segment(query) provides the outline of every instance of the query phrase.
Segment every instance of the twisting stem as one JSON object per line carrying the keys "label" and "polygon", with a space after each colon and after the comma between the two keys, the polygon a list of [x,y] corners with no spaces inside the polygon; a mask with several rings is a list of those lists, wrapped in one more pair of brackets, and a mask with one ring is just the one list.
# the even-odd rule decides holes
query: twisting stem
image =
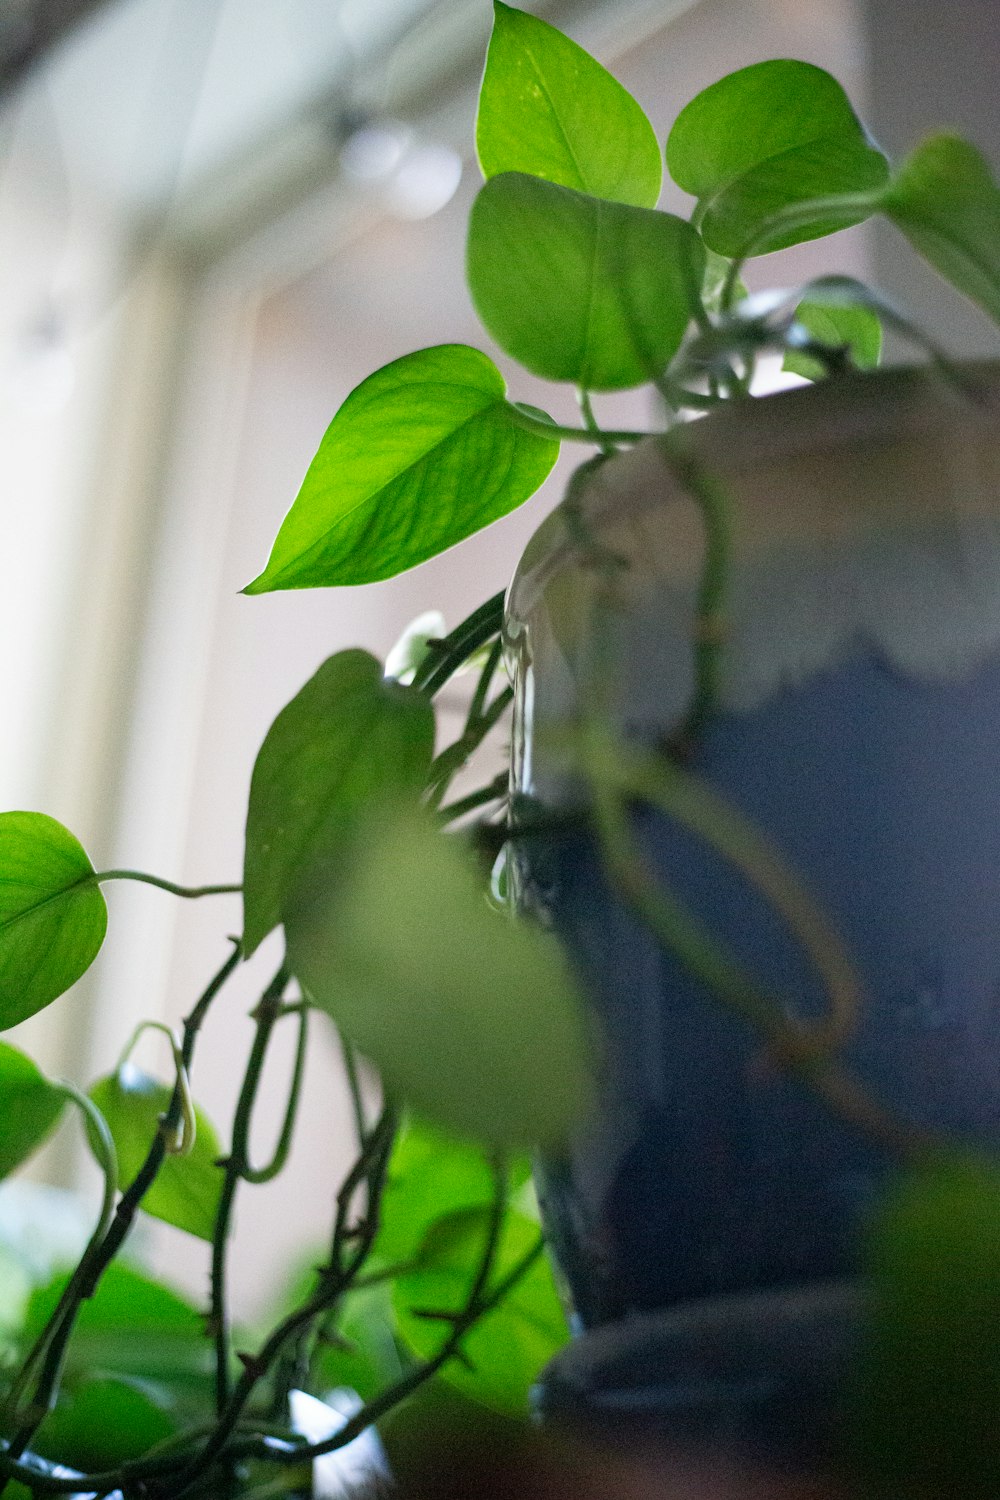
{"label": "twisting stem", "polygon": [[[8,1403],[15,1421],[19,1418],[19,1406],[37,1365],[41,1362],[41,1370],[30,1408],[11,1440],[7,1452],[12,1459],[20,1457],[55,1402],[68,1343],[82,1299],[80,1292],[88,1259],[98,1252],[111,1224],[118,1188],[118,1162],[113,1138],[103,1114],[86,1094],[67,1081],[57,1083],[58,1092],[75,1105],[82,1114],[103,1174],[103,1196],[98,1222],[75,1272],[71,1277],[50,1320],[28,1355],[8,1396]],[[0,1496],[7,1485],[4,1480],[0,1485]]]}
{"label": "twisting stem", "polygon": [[616,446],[607,433],[603,431],[597,421],[593,408],[590,391],[582,387],[577,390],[578,401],[586,430],[595,444],[599,447],[605,456],[611,456],[617,451]]}
{"label": "twisting stem", "polygon": [[120,1073],[127,1064],[132,1052],[145,1032],[154,1030],[165,1036],[170,1045],[175,1069],[175,1086],[180,1090],[181,1102],[181,1118],[179,1130],[166,1137],[167,1155],[188,1156],[193,1149],[197,1139],[197,1123],[194,1103],[180,1042],[174,1030],[166,1023],[154,1020],[146,1020],[138,1024],[122,1052],[116,1067],[116,1073]]}
{"label": "twisting stem", "polygon": [[[370,1134],[359,1159],[340,1191],[330,1264],[319,1275],[317,1289],[304,1305],[285,1317],[268,1336],[255,1357],[244,1356],[242,1373],[221,1411],[211,1436],[180,1477],[175,1490],[171,1489],[171,1500],[178,1500],[222,1455],[258,1382],[267,1374],[289,1341],[308,1329],[316,1319],[331,1308],[351,1284],[369,1254],[378,1230],[381,1192],[396,1130],[396,1112],[388,1106]],[[363,1222],[355,1228],[350,1222],[350,1208],[356,1190],[367,1181],[368,1199]],[[346,1243],[353,1236],[358,1241],[353,1253],[345,1258]]]}
{"label": "twisting stem", "polygon": [[148,873],[127,869],[114,869],[106,871],[99,872],[92,878],[101,883],[117,880],[129,880],[150,885],[187,899],[195,899],[212,895],[239,893],[243,889],[241,884],[225,884],[188,887]]}
{"label": "twisting stem", "polygon": [[351,1101],[359,1153],[364,1150],[368,1136],[368,1130],[361,1081],[355,1051],[350,1042],[338,1031],[338,1035]]}
{"label": "twisting stem", "polygon": [[[591,444],[597,441],[593,432],[587,428],[579,428],[552,423],[533,416],[521,407],[513,406],[510,410],[510,415],[515,423],[530,432],[545,437]],[[647,431],[635,430],[609,429],[601,431],[601,444],[634,444],[653,434]]]}
{"label": "twisting stem", "polygon": [[217,1413],[221,1414],[226,1407],[230,1389],[230,1331],[228,1307],[227,1268],[228,1242],[236,1193],[240,1181],[249,1170],[249,1139],[253,1110],[261,1080],[266,1052],[272,1031],[281,1014],[283,994],[291,976],[283,961],[254,1010],[256,1028],[234,1116],[230,1152],[223,1162],[224,1175],[212,1238],[210,1324],[216,1352],[215,1388]]}
{"label": "twisting stem", "polygon": [[289,1094],[284,1119],[276,1148],[271,1161],[265,1166],[255,1169],[247,1165],[242,1175],[246,1182],[257,1185],[271,1181],[282,1171],[287,1160],[293,1137],[301,1092],[307,1044],[309,1005],[307,1001],[302,1001],[294,1006],[285,1006],[280,1015],[298,1014],[299,1023],[298,1033]]}
{"label": "twisting stem", "polygon": [[428,786],[431,804],[439,803],[452,779],[464,765],[498,722],[513,700],[513,689],[508,686],[499,693],[473,726],[465,730],[460,738],[437,756],[430,768],[428,775]]}

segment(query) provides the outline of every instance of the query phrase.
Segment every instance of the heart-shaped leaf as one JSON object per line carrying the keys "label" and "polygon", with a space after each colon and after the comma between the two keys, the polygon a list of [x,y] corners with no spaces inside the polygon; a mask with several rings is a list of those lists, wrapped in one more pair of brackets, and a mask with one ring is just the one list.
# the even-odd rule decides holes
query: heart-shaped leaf
{"label": "heart-shaped leaf", "polygon": [[40,1455],[81,1470],[104,1470],[137,1458],[176,1433],[180,1423],[171,1409],[170,1392],[150,1381],[102,1374],[81,1380],[62,1392],[58,1405],[47,1420],[37,1448]]}
{"label": "heart-shaped leaf", "polygon": [[565,961],[553,937],[490,907],[465,847],[422,817],[401,815],[376,822],[357,839],[354,863],[334,881],[318,882],[314,902],[285,918],[290,964],[309,995],[382,1073],[386,1089],[436,1125],[504,1147],[561,1144],[588,1102],[590,1078],[587,1026]]}
{"label": "heart-shaped leaf", "polygon": [[921,254],[950,283],[1000,323],[1000,191],[985,159],[973,145],[951,134],[938,134],[925,141],[900,167],[882,200],[885,212]]}
{"label": "heart-shaped leaf", "polygon": [[81,845],[67,829],[47,815],[29,812],[0,813],[0,1030],[8,1029],[46,1007],[81,977],[99,951],[106,931],[107,909],[91,863]]}
{"label": "heart-shaped leaf", "polygon": [[0,1043],[0,1178],[7,1176],[39,1147],[57,1122],[65,1103],[63,1092],[48,1081],[30,1058],[8,1044]]}
{"label": "heart-shaped leaf", "polygon": [[877,191],[887,182],[889,170],[885,157],[871,143],[840,84],[821,68],[795,60],[774,60],[752,65],[730,74],[697,95],[679,114],[667,141],[667,166],[675,182],[698,199],[698,217],[705,242],[721,255],[734,256],[742,253],[768,219],[789,206],[838,195],[872,195],[870,206],[846,205],[770,235],[753,249],[759,254],[823,235],[861,221],[877,208]]}
{"label": "heart-shaped leaf", "polygon": [[[546,1256],[541,1253],[507,1296],[477,1323],[462,1342],[466,1362],[455,1358],[442,1368],[443,1377],[473,1399],[514,1415],[526,1415],[530,1390],[543,1368],[568,1339],[567,1325]],[[396,1279],[392,1295],[401,1335],[421,1358],[432,1358],[450,1329],[440,1314],[461,1312],[480,1264],[490,1219],[488,1208],[458,1210],[435,1221],[426,1232],[415,1269]],[[538,1225],[510,1210],[505,1217],[492,1286],[538,1243]]]}
{"label": "heart-shaped leaf", "polygon": [[418,690],[384,677],[378,660],[362,650],[346,650],[330,658],[275,719],[258,754],[251,780],[244,871],[244,951],[248,956],[283,917],[299,885],[321,858],[332,856],[359,812],[388,798],[416,798],[424,787],[434,747],[434,711],[427,697]]}
{"label": "heart-shaped leaf", "polygon": [[[217,1163],[222,1152],[215,1131],[201,1111],[196,1109],[196,1140],[188,1155],[168,1155],[140,1205],[146,1213],[205,1240],[212,1239],[223,1175]],[[90,1088],[90,1096],[105,1117],[115,1143],[119,1167],[119,1186],[124,1190],[140,1170],[158,1130],[160,1119],[169,1106],[172,1089],[128,1062],[115,1074],[101,1079]]]}
{"label": "heart-shaped leaf", "polygon": [[265,571],[243,591],[251,595],[275,590],[366,583],[388,578],[436,555],[513,510],[533,494],[551,470],[559,451],[559,442],[527,431],[516,423],[501,374],[486,355],[464,345],[444,345],[408,355],[375,372],[350,394],[328,428],[295,502],[281,526]]}
{"label": "heart-shaped leaf", "polygon": [[684,221],[667,213],[608,202],[518,173],[506,173],[487,181],[474,203],[469,224],[467,275],[472,297],[483,323],[504,350],[537,375],[594,390],[622,389],[645,383],[660,374],[677,349],[698,303],[705,267],[705,251],[698,234]]}
{"label": "heart-shaped leaf", "polygon": [[[795,309],[794,322],[815,342],[831,349],[845,351],[856,368],[867,369],[877,367],[881,355],[882,327],[880,320],[870,307],[848,304],[838,305],[827,302],[804,300]],[[790,348],[785,355],[782,368],[812,380],[821,379],[826,372],[822,361],[802,349]]]}
{"label": "heart-shaped leaf", "polygon": [[579,46],[543,20],[496,1],[494,25],[480,94],[475,141],[483,175],[488,178],[507,171],[522,172],[599,197],[644,207],[655,207],[662,182],[662,162],[655,132],[639,105],[619,82]]}

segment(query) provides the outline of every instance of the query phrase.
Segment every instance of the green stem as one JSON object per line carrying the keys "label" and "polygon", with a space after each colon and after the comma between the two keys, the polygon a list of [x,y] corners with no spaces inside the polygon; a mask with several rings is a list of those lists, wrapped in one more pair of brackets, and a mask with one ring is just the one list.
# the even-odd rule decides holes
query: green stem
{"label": "green stem", "polygon": [[294,1007],[283,1007],[282,1016],[297,1012],[299,1019],[299,1027],[289,1095],[282,1127],[272,1160],[265,1167],[253,1168],[247,1165],[242,1175],[247,1183],[259,1185],[272,1180],[283,1170],[291,1147],[300,1100],[307,1044],[309,1007],[306,1001]]}
{"label": "green stem", "polygon": [[590,391],[582,387],[577,390],[577,397],[586,430],[592,440],[601,450],[606,457],[610,457],[617,451],[615,444],[601,428],[597,421],[593,408]]}
{"label": "green stem", "polygon": [[509,773],[505,771],[498,774],[490,783],[447,805],[441,809],[440,815],[443,823],[448,824],[492,802],[507,798],[509,787]]}
{"label": "green stem", "polygon": [[662,439],[662,450],[676,479],[697,504],[701,512],[705,538],[704,559],[698,585],[694,626],[695,684],[691,705],[678,739],[683,748],[698,740],[717,704],[726,630],[725,604],[730,572],[731,542],[730,529],[731,503],[725,487],[707,473],[687,445],[686,434],[676,430]]}
{"label": "green stem", "polygon": [[238,893],[242,891],[242,885],[236,884],[209,885],[197,887],[187,887],[148,873],[127,869],[114,869],[107,871],[98,872],[93,878],[102,883],[114,880],[129,880],[150,885],[187,899],[196,899],[207,896]]}
{"label": "green stem", "polygon": [[[82,1113],[103,1177],[103,1196],[98,1222],[81,1259],[60,1298],[55,1311],[27,1357],[7,1400],[16,1420],[25,1389],[39,1363],[41,1369],[30,1409],[19,1425],[6,1450],[9,1457],[18,1459],[28,1446],[42,1422],[55,1403],[68,1344],[83,1297],[82,1290],[87,1262],[99,1252],[112,1222],[118,1190],[118,1162],[114,1141],[104,1116],[88,1096],[67,1080],[56,1084],[57,1091]],[[7,1485],[4,1480],[0,1485],[0,1496]]]}
{"label": "green stem", "polygon": [[368,1126],[365,1113],[363,1093],[356,1055],[353,1047],[339,1031],[338,1034],[351,1101],[359,1153],[364,1150],[368,1136]]}
{"label": "green stem", "polygon": [[428,775],[427,785],[431,804],[438,805],[452,779],[464,766],[498,722],[513,700],[513,689],[508,686],[499,693],[473,726],[465,731],[460,738],[440,753],[432,763]]}
{"label": "green stem", "polygon": [[237,1188],[250,1166],[248,1154],[252,1115],[262,1076],[264,1062],[271,1034],[281,1014],[282,995],[291,977],[283,961],[254,1010],[256,1028],[234,1116],[230,1153],[223,1163],[224,1177],[212,1237],[210,1323],[216,1351],[215,1385],[217,1413],[221,1416],[227,1405],[230,1393],[230,1329],[228,1305],[227,1266],[228,1243]]}
{"label": "green stem", "polygon": [[494,595],[464,620],[443,640],[435,644],[414,674],[413,684],[432,697],[467,660],[501,630],[503,621],[504,595],[502,591]]}
{"label": "green stem", "polygon": [[664,884],[654,877],[635,844],[626,807],[606,774],[609,747],[601,731],[592,725],[586,732],[585,759],[591,768],[595,824],[606,868],[612,881],[664,950],[673,954],[690,974],[762,1035],[774,1060],[804,1081],[838,1117],[881,1148],[907,1161],[919,1160],[942,1144],[917,1127],[902,1122],[872,1099],[861,1085],[820,1045],[809,1028],[791,1018],[780,1000],[761,991],[746,973],[703,928]]}
{"label": "green stem", "polygon": [[[518,406],[512,406],[509,411],[515,423],[528,431],[540,436],[596,445],[597,441],[592,430],[551,423],[532,416]],[[637,443],[654,434],[647,431],[628,429],[601,429],[600,444],[625,445]]]}
{"label": "green stem", "polygon": [[138,1042],[145,1032],[154,1030],[165,1036],[170,1044],[175,1070],[175,1088],[180,1091],[181,1105],[181,1118],[179,1131],[166,1138],[166,1148],[169,1155],[185,1156],[190,1154],[194,1147],[197,1135],[197,1122],[194,1103],[180,1042],[174,1030],[166,1023],[154,1020],[146,1020],[138,1024],[122,1053],[116,1067],[116,1073],[120,1073],[127,1063]]}

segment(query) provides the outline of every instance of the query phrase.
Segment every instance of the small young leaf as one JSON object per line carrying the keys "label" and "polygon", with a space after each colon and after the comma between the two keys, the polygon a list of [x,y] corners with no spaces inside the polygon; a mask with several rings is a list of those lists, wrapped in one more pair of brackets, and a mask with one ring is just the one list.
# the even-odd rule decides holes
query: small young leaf
{"label": "small young leaf", "polygon": [[513,510],[531,496],[546,478],[558,455],[559,443],[519,428],[505,399],[506,385],[489,357],[464,345],[443,345],[407,355],[374,373],[352,392],[335,416],[308,471],[296,501],[281,526],[265,571],[243,591],[250,594],[286,589],[367,583],[391,577],[445,550]]}
{"label": "small young leaf", "polygon": [[545,21],[495,0],[495,20],[480,94],[476,130],[477,153],[486,179],[503,172],[522,172],[599,197],[643,207],[654,207],[660,194],[662,166],[656,134],[642,110],[625,88],[584,50]]}
{"label": "small young leaf", "polygon": [[[676,183],[699,200],[698,212],[705,243],[721,254],[733,257],[741,252],[768,218],[791,205],[834,195],[875,193],[889,179],[886,158],[871,143],[840,84],[821,68],[795,60],[775,60],[755,64],[730,74],[696,96],[679,114],[667,141],[667,166]],[[774,235],[754,249],[759,254],[823,235],[861,221],[878,206],[874,201],[868,210],[853,207],[841,212],[825,212],[814,220]]]}
{"label": "small young leaf", "polygon": [[621,389],[643,384],[661,373],[679,346],[695,308],[704,275],[705,251],[698,234],[685,221],[666,213],[604,201],[518,173],[506,173],[488,180],[474,203],[469,224],[467,276],[474,303],[485,326],[505,351],[534,373],[553,381],[570,381],[589,390]]}
{"label": "small young leaf", "polygon": [[107,909],[91,863],[81,845],[67,829],[47,815],[29,812],[0,813],[0,1030],[8,1029],[46,1007],[81,977],[99,951],[106,931]]}
{"label": "small young leaf", "polygon": [[[876,368],[879,362],[882,343],[882,325],[877,315],[868,307],[857,305],[834,305],[826,302],[803,300],[795,310],[794,321],[809,335],[810,339],[833,350],[846,350],[854,366],[863,369]],[[822,362],[806,352],[791,347],[785,354],[782,368],[812,380],[821,379],[826,372]]]}
{"label": "small young leaf", "polygon": [[[140,1205],[146,1213],[203,1239],[211,1241],[222,1182],[222,1172],[216,1164],[222,1152],[214,1129],[199,1109],[195,1110],[197,1130],[194,1148],[186,1156],[168,1155]],[[127,1062],[117,1073],[97,1081],[88,1093],[104,1116],[114,1140],[119,1164],[119,1185],[123,1190],[138,1172],[158,1131],[160,1118],[168,1107],[172,1089]]]}
{"label": "small young leaf", "polygon": [[380,663],[366,652],[352,648],[330,657],[275,719],[258,754],[252,776],[247,823],[244,874],[244,952],[249,956],[277,923],[282,921],[299,885],[320,859],[333,854],[359,812],[389,797],[416,797],[424,786],[434,747],[434,711],[427,697],[417,690],[384,677]]}
{"label": "small young leaf", "polygon": [[971,300],[979,304],[995,321],[1000,322],[1000,191],[984,158],[972,144],[950,134],[937,134],[926,141],[900,166],[883,198],[883,209],[919,253],[948,281]]}
{"label": "small young leaf", "polygon": [[8,1044],[0,1043],[0,1168],[0,1178],[7,1176],[40,1146],[58,1120],[65,1103],[65,1096],[44,1077],[30,1058]]}
{"label": "small young leaf", "polygon": [[354,861],[336,882],[319,883],[317,899],[285,919],[290,964],[308,993],[382,1073],[387,1091],[441,1127],[503,1146],[557,1145],[579,1118],[589,1097],[589,1045],[584,1017],[563,956],[550,935],[491,909],[464,847],[422,817],[401,815],[374,824],[357,841]]}
{"label": "small young leaf", "polygon": [[[513,1415],[526,1415],[530,1390],[544,1366],[568,1340],[568,1329],[547,1258],[542,1253],[508,1295],[469,1332],[462,1344],[468,1364],[457,1358],[442,1368],[443,1377],[472,1399]],[[427,1311],[457,1313],[462,1309],[481,1260],[489,1221],[487,1208],[460,1210],[438,1219],[426,1233],[417,1267],[396,1280],[392,1293],[401,1335],[421,1358],[431,1357],[450,1330],[447,1321],[420,1315]],[[507,1211],[492,1286],[538,1242],[538,1225],[515,1212]]]}

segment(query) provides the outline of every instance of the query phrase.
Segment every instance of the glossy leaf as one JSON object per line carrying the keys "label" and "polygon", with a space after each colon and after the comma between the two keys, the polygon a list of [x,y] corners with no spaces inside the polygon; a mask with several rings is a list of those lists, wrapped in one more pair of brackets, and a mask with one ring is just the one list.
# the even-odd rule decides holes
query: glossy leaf
{"label": "glossy leaf", "polygon": [[660,373],[676,351],[695,309],[704,273],[705,250],[696,232],[685,221],[666,213],[604,201],[518,173],[506,173],[487,181],[474,203],[469,226],[467,274],[472,297],[484,325],[505,351],[538,376],[598,390],[622,389],[645,383]]}
{"label": "glossy leaf", "polygon": [[[168,1155],[140,1206],[146,1213],[203,1239],[211,1240],[222,1182],[222,1172],[216,1164],[222,1152],[215,1131],[202,1112],[196,1108],[196,1141],[189,1155]],[[90,1090],[90,1096],[105,1118],[115,1143],[119,1169],[119,1186],[124,1190],[140,1170],[159,1127],[159,1122],[169,1105],[172,1089],[128,1062],[117,1073],[99,1080]]]}
{"label": "glossy leaf", "polygon": [[244,869],[244,951],[249,956],[274,926],[282,921],[300,883],[322,859],[333,855],[359,813],[390,798],[416,798],[424,786],[434,747],[434,714],[428,698],[416,689],[385,678],[378,660],[362,650],[346,650],[330,657],[274,721],[258,754],[251,780]]}
{"label": "glossy leaf", "polygon": [[291,966],[308,993],[382,1073],[387,1090],[438,1126],[505,1146],[559,1143],[580,1116],[589,1095],[589,1048],[583,1014],[562,953],[550,935],[491,908],[464,847],[422,818],[399,816],[373,824],[357,842],[355,861],[337,882],[319,883],[317,898],[285,920]]}
{"label": "glossy leaf", "polygon": [[503,378],[488,356],[464,345],[444,345],[407,355],[374,373],[352,392],[334,418],[309,469],[295,503],[282,524],[265,571],[243,591],[250,594],[286,589],[367,583],[391,577],[443,551],[515,509],[535,492],[551,470],[559,451],[559,442],[526,431],[515,422]]}
{"label": "glossy leaf", "polygon": [[[441,1376],[473,1399],[512,1414],[526,1415],[529,1392],[542,1369],[568,1339],[568,1330],[547,1257],[543,1253],[499,1305],[472,1328],[462,1344],[466,1362],[456,1359],[443,1367]],[[466,1209],[437,1221],[425,1235],[418,1268],[396,1280],[393,1295],[401,1335],[420,1357],[431,1357],[447,1335],[450,1325],[439,1317],[421,1316],[461,1311],[480,1264],[489,1222],[488,1209]],[[532,1221],[509,1211],[505,1221],[492,1286],[538,1243],[539,1229]]]}
{"label": "glossy leaf", "polygon": [[970,143],[950,134],[937,134],[918,147],[897,172],[882,201],[886,213],[920,253],[947,280],[1000,323],[1000,190],[984,157]]}
{"label": "glossy leaf", "polygon": [[140,1457],[155,1445],[174,1435],[180,1424],[171,1407],[169,1392],[151,1381],[103,1374],[82,1380],[64,1392],[45,1425],[39,1442],[35,1445],[42,1456],[80,1470],[100,1471]]}
{"label": "glossy leaf", "polygon": [[0,1031],[14,1026],[47,1006],[81,977],[101,947],[106,930],[107,910],[90,861],[76,838],[56,820],[37,812],[0,813]]}
{"label": "glossy leaf", "polygon": [[[768,218],[791,205],[839,194],[875,194],[888,180],[888,163],[871,143],[840,84],[821,68],[795,60],[771,60],[736,71],[698,94],[679,114],[667,141],[667,166],[675,182],[698,199],[698,213],[705,242],[718,253],[732,257],[742,252]],[[861,221],[877,207],[874,198],[870,208],[821,213],[815,218],[769,237],[754,249],[760,253],[814,238]]]}
{"label": "glossy leaf", "polygon": [[1000,1390],[1000,1178],[995,1161],[941,1160],[906,1178],[875,1217],[868,1267],[874,1292],[869,1304],[855,1414],[857,1447],[888,1493],[993,1496],[1000,1485],[1000,1430],[995,1419]]}
{"label": "glossy leaf", "polygon": [[481,89],[476,128],[476,146],[483,173],[486,178],[505,172],[522,172],[599,197],[644,207],[656,205],[662,181],[662,164],[657,138],[644,112],[623,86],[582,48],[543,20],[496,1],[494,25]]}
{"label": "glossy leaf", "polygon": [[[804,300],[795,310],[795,323],[814,341],[831,349],[845,351],[853,365],[862,369],[876,368],[879,362],[882,344],[882,326],[879,318],[869,307],[849,304],[839,305],[826,302]],[[782,368],[812,380],[821,379],[826,372],[822,361],[804,351],[791,347],[785,354]]]}
{"label": "glossy leaf", "polygon": [[0,1178],[7,1176],[39,1147],[54,1127],[65,1105],[65,1098],[61,1091],[47,1080],[30,1058],[12,1046],[0,1043]]}

